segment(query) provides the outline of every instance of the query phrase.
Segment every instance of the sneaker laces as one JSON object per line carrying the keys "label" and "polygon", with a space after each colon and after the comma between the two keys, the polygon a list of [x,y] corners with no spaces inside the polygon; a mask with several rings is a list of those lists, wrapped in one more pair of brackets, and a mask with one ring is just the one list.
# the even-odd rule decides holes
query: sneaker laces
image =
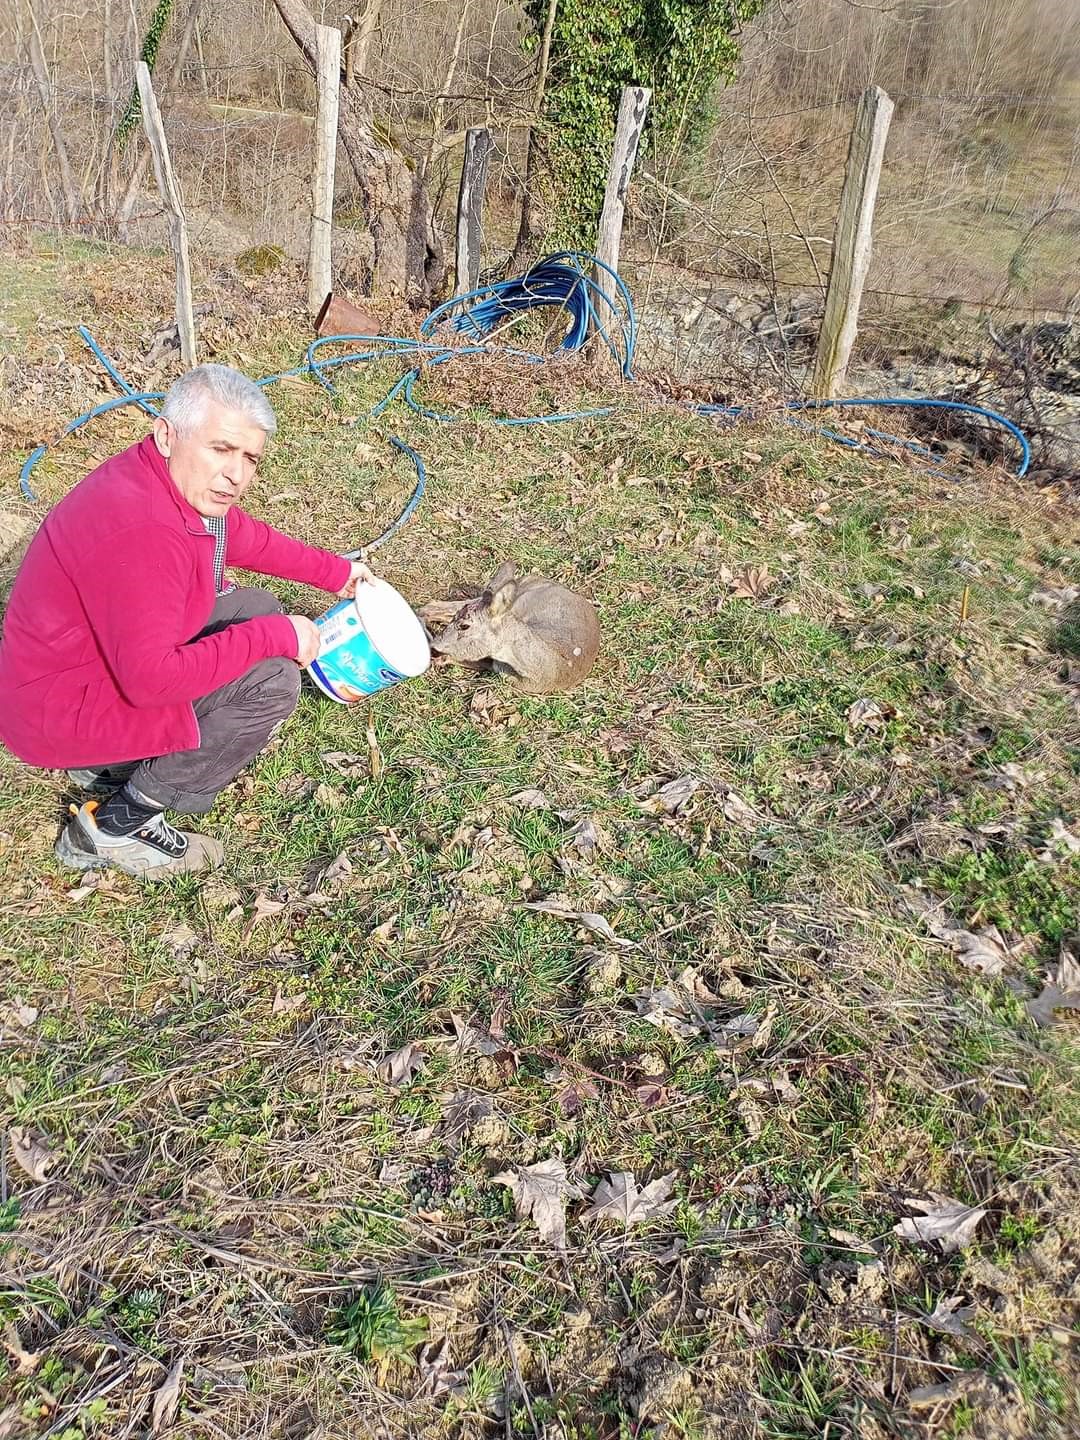
{"label": "sneaker laces", "polygon": [[174,858],[180,858],[185,854],[188,847],[187,837],[178,829],[165,820],[164,813],[160,813],[135,832],[137,836],[148,840]]}

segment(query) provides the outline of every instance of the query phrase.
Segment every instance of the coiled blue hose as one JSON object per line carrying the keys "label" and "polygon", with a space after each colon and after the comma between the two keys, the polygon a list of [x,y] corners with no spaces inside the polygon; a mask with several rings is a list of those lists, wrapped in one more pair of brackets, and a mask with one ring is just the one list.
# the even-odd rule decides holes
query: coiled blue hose
{"label": "coiled blue hose", "polygon": [[[569,324],[558,349],[568,352],[581,350],[594,333],[606,345],[627,381],[634,381],[633,359],[637,341],[637,320],[629,290],[619,275],[593,255],[566,250],[543,259],[525,274],[456,296],[432,310],[420,326],[420,339],[363,334],[326,337],[311,342],[300,365],[256,381],[262,388],[286,378],[310,375],[333,396],[337,392],[327,372],[339,366],[401,356],[414,362],[374,406],[369,415],[377,419],[399,396],[417,416],[447,424],[459,417],[434,410],[419,399],[415,390],[424,368],[478,355],[500,354],[528,364],[544,364],[549,356],[488,341],[499,329],[540,308],[555,308],[565,313]],[[796,418],[796,412],[872,405],[887,408],[924,408],[973,414],[1004,429],[1018,443],[1020,455],[1014,474],[1021,478],[1030,467],[1031,449],[1025,434],[1010,420],[995,410],[963,402],[919,397],[854,397],[828,400],[798,399],[786,402],[787,422],[845,446],[881,456],[890,453],[828,427],[811,425]],[[97,406],[67,425],[59,438],[69,435],[99,415],[132,403],[156,418],[161,392],[136,392],[114,367],[84,325],[78,332],[111,379],[124,393]],[[395,435],[389,443],[413,461],[417,479],[409,500],[395,521],[366,546],[349,553],[353,559],[386,543],[412,516],[426,490],[426,470],[418,452]],[[508,426],[557,423],[611,414],[612,406],[577,411],[493,418],[493,423]],[[878,430],[867,430],[869,437],[908,449],[939,473],[942,460],[924,445]],[[751,407],[696,403],[690,408],[699,415],[736,421],[751,414]],[[29,479],[48,447],[42,443],[26,458],[18,479],[26,500],[37,500]],[[437,328],[445,323],[458,335],[474,342],[446,344],[431,339]],[[327,346],[360,343],[362,349],[324,357]],[[596,278],[601,272],[612,282],[609,290]]]}

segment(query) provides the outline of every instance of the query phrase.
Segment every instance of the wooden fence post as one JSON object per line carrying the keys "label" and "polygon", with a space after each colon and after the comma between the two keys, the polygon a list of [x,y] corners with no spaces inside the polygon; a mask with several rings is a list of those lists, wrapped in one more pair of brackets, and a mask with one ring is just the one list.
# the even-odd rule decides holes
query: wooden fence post
{"label": "wooden fence post", "polygon": [[342,33],[336,28],[316,25],[317,62],[317,111],[315,131],[316,152],[312,192],[313,196],[309,251],[309,283],[308,302],[312,314],[317,314],[332,288],[331,250],[335,171],[338,125]]}
{"label": "wooden fence post", "polygon": [[482,227],[483,205],[491,153],[494,147],[490,132],[485,128],[471,128],[467,131],[458,200],[455,260],[456,268],[455,292],[459,294],[477,289],[479,283],[483,231]]}
{"label": "wooden fence post", "polygon": [[[617,273],[624,211],[629,184],[652,91],[643,87],[627,87],[622,91],[612,154],[599,226],[596,257]],[[600,270],[596,283],[610,289],[610,279]]]}
{"label": "wooden fence post", "polygon": [[157,185],[169,217],[170,238],[176,265],[176,319],[183,362],[188,368],[197,364],[196,346],[186,220],[180,192],[173,172],[160,112],[154,92],[149,69],[145,62],[136,63],[136,80],[140,98],[142,119],[150,147]]}
{"label": "wooden fence post", "polygon": [[811,380],[812,394],[823,399],[836,396],[843,384],[856,331],[862,292],[871,257],[872,222],[888,129],[894,106],[888,94],[877,86],[864,91],[858,105],[850,141],[836,224],[825,306]]}

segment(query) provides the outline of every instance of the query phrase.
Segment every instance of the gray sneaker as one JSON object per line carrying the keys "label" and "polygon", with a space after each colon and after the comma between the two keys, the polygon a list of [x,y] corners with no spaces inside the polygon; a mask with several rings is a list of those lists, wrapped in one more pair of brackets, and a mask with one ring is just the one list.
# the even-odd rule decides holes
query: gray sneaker
{"label": "gray sneaker", "polygon": [[71,806],[72,817],[58,839],[54,852],[62,863],[79,870],[113,867],[143,879],[154,881],[216,867],[222,863],[224,852],[221,842],[203,835],[181,831],[167,822],[161,811],[131,835],[115,836],[104,833],[95,820],[96,802],[90,801],[80,807]]}
{"label": "gray sneaker", "polygon": [[134,763],[125,765],[105,766],[82,769],[70,769],[65,772],[72,785],[95,796],[107,797],[126,783],[138,766]]}

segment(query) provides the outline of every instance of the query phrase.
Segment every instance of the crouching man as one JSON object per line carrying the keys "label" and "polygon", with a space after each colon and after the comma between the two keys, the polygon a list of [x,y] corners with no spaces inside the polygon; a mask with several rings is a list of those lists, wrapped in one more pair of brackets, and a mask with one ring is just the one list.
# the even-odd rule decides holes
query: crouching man
{"label": "crouching man", "polygon": [[152,880],[215,866],[224,854],[218,841],[174,827],[163,812],[202,815],[296,707],[302,667],[316,657],[320,637],[311,619],[285,613],[267,589],[234,587],[225,565],[305,583],[345,597],[371,575],[363,565],[287,537],[239,508],[277,421],[264,394],[252,381],[228,367],[202,364],[172,385],[150,435],[93,471],[51,510],[29,547],[13,586],[0,641],[0,740],[29,766],[68,770],[70,779],[95,797],[76,810],[56,844],[58,858],[79,870],[109,866]]}

